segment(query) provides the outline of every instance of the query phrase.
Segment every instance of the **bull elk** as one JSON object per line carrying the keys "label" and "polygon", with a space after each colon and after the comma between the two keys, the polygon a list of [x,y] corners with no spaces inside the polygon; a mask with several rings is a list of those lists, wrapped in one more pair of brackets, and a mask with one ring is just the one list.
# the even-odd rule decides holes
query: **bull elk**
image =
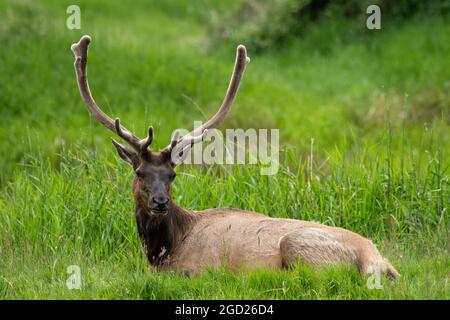
{"label": "bull elk", "polygon": [[181,155],[186,154],[194,143],[201,142],[207,130],[215,127],[225,118],[231,107],[237,93],[246,65],[250,60],[243,45],[238,46],[234,69],[226,95],[217,113],[205,123],[182,137],[175,133],[169,145],[158,152],[149,150],[153,137],[153,128],[149,126],[147,138],[140,139],[122,125],[117,117],[114,121],[98,107],[91,94],[87,78],[87,53],[91,38],[84,35],[78,43],[73,44],[71,48],[75,56],[75,70],[81,96],[90,114],[105,126],[127,142],[132,148],[126,147],[113,139],[112,142],[121,158],[131,165],[135,173],[133,184],[133,191],[136,207],[137,229],[149,262],[155,268],[176,270],[188,274],[195,274],[207,268],[218,268],[224,265],[233,269],[242,267],[251,268],[259,267],[286,268],[298,262],[315,266],[336,265],[341,264],[354,265],[362,274],[384,272],[391,278],[396,278],[398,274],[394,267],[381,255],[373,243],[360,235],[345,229],[327,226],[319,223],[292,219],[271,218],[261,214],[237,209],[226,209],[214,208],[200,212],[184,210],[174,203],[171,195],[173,182],[176,176],[175,169],[178,164],[171,155],[177,149]]}

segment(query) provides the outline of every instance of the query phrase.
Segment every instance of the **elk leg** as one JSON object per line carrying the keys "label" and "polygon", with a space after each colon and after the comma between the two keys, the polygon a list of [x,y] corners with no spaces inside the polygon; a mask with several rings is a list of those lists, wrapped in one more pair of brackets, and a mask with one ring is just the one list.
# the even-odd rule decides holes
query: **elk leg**
{"label": "elk leg", "polygon": [[289,267],[299,262],[314,266],[341,265],[355,265],[362,274],[386,272],[389,277],[393,279],[397,278],[399,275],[386,259],[383,258],[371,241],[356,234],[349,232],[346,235],[339,232],[334,232],[329,229],[321,228],[305,227],[287,234],[280,239],[280,248],[282,267]]}
{"label": "elk leg", "polygon": [[307,227],[289,233],[280,239],[280,248],[283,267],[288,267],[298,262],[314,266],[322,266],[355,263],[357,260],[356,250],[339,242],[333,234],[319,228],[311,228]]}

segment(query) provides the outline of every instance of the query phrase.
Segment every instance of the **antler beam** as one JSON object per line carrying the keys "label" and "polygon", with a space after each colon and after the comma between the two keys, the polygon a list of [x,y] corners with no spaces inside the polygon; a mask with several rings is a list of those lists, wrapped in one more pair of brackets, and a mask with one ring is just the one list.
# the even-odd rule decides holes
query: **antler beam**
{"label": "antler beam", "polygon": [[246,66],[250,61],[250,59],[247,55],[246,49],[244,45],[238,45],[237,50],[236,59],[234,68],[228,88],[222,104],[216,114],[205,123],[182,137],[175,141],[173,139],[170,145],[165,148],[172,150],[177,144],[177,150],[185,150],[186,146],[191,146],[195,143],[202,141],[205,136],[208,129],[215,127],[222,122],[227,115],[231,108],[239,88],[240,83],[244,73]]}
{"label": "antler beam", "polygon": [[90,114],[105,126],[129,143],[137,152],[145,152],[152,142],[153,140],[153,128],[149,127],[148,132],[148,136],[142,140],[137,137],[130,131],[120,124],[120,121],[117,117],[114,122],[110,117],[101,110],[96,103],[93,98],[89,87],[87,75],[87,67],[88,47],[91,41],[89,36],[85,35],[80,39],[78,43],[72,44],[71,49],[75,56],[75,60],[74,64],[79,88],[81,96]]}

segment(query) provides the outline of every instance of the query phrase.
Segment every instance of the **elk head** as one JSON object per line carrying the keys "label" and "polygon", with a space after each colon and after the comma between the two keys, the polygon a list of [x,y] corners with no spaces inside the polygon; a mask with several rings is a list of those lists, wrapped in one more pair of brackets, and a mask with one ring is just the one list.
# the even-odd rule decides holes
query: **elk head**
{"label": "elk head", "polygon": [[208,129],[216,127],[226,116],[230,109],[238,90],[246,65],[250,60],[243,45],[237,46],[237,54],[234,69],[226,95],[217,113],[205,123],[182,137],[175,131],[170,144],[158,152],[149,150],[154,134],[153,129],[150,125],[146,138],[140,139],[121,124],[119,118],[113,120],[98,107],[91,94],[87,78],[87,57],[88,47],[91,41],[90,36],[83,36],[78,43],[73,44],[71,48],[75,56],[75,68],[80,94],[90,114],[105,126],[128,143],[130,147],[127,147],[112,139],[113,144],[121,158],[131,165],[136,175],[134,185],[134,193],[137,201],[146,208],[149,214],[156,215],[166,215],[171,202],[171,185],[175,177],[175,167],[186,159],[193,144],[201,142],[205,136]]}

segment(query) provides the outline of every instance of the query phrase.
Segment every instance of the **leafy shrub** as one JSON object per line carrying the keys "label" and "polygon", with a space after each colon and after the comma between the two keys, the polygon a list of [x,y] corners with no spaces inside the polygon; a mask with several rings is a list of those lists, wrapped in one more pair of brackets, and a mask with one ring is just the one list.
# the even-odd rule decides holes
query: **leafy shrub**
{"label": "leafy shrub", "polygon": [[[247,0],[240,3],[236,10],[229,10],[223,14],[213,11],[211,15],[211,25],[213,37],[213,44],[219,41],[228,40],[235,42],[245,41],[254,50],[262,50],[270,47],[275,44],[286,42],[309,31],[309,28],[320,20],[325,20],[330,29],[338,28],[344,36],[355,22],[360,26],[364,25],[367,15],[366,10],[369,5],[376,4],[380,6],[383,17],[389,17],[395,19],[405,19],[419,13],[434,14],[448,13],[450,5],[444,1],[440,0],[423,1],[417,0],[410,1],[406,0],[395,1],[385,0],[337,0],[333,1],[327,0]],[[357,29],[364,31],[363,27]]]}

